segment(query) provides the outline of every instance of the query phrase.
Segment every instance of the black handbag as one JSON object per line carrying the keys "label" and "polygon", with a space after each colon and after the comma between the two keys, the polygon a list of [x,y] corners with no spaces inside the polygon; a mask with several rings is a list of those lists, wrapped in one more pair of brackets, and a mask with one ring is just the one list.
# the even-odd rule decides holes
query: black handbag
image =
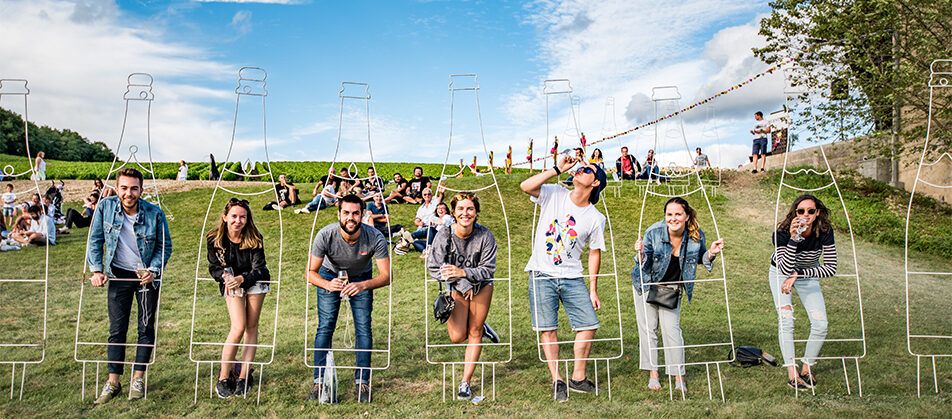
{"label": "black handbag", "polygon": [[677,308],[681,297],[681,289],[680,285],[674,286],[659,284],[650,284],[649,290],[645,299],[646,302],[652,304],[672,310]]}
{"label": "black handbag", "polygon": [[442,281],[440,284],[440,291],[433,303],[433,314],[436,320],[440,321],[440,323],[445,323],[449,318],[455,306],[455,301],[448,290],[443,290]]}
{"label": "black handbag", "polygon": [[734,358],[734,361],[729,364],[736,367],[747,368],[759,365],[766,363],[772,366],[777,366],[776,358],[758,348],[750,346],[740,346],[728,354],[728,358]]}

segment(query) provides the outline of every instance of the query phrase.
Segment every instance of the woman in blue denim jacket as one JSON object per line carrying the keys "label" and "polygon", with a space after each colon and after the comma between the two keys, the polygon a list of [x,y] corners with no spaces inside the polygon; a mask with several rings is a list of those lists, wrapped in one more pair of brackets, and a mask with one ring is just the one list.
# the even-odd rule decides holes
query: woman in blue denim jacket
{"label": "woman in blue denim jacket", "polygon": [[684,198],[674,197],[667,201],[664,207],[665,219],[650,226],[645,232],[644,239],[635,242],[636,264],[631,274],[636,300],[636,315],[639,329],[640,351],[640,369],[649,371],[649,390],[661,390],[657,368],[658,364],[657,347],[658,340],[657,331],[660,325],[665,348],[665,361],[667,374],[675,376],[675,389],[686,393],[683,341],[680,325],[680,300],[676,308],[670,309],[644,301],[651,286],[668,286],[683,287],[689,301],[692,297],[697,265],[703,264],[708,271],[713,270],[713,259],[723,248],[723,238],[713,242],[710,249],[706,248],[705,236],[698,224],[695,211]]}

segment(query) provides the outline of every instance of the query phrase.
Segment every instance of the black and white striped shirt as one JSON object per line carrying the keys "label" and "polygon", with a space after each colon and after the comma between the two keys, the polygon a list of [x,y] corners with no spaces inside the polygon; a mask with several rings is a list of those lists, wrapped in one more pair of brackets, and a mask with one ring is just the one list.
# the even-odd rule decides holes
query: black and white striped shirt
{"label": "black and white striped shirt", "polygon": [[[833,229],[829,231],[805,237],[799,242],[792,241],[788,231],[776,231],[774,237],[775,252],[771,259],[771,265],[777,267],[782,276],[789,276],[795,273],[802,277],[830,277],[836,274],[837,266],[837,257]],[[822,255],[822,264],[819,262]]]}

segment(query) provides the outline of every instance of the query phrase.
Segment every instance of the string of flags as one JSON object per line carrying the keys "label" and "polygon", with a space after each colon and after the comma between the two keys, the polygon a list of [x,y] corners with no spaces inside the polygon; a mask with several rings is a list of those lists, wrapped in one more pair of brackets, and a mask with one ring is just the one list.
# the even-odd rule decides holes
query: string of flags
{"label": "string of flags", "polygon": [[[587,145],[594,145],[606,141],[630,134],[637,130],[651,126],[665,120],[679,115],[684,112],[686,112],[746,86],[762,77],[772,73],[795,60],[797,57],[791,57],[774,65],[766,70],[711,96],[672,113],[629,129],[625,131],[596,140],[587,142]],[[513,163],[513,166],[523,165],[549,158],[557,154],[558,150],[554,147],[548,154],[532,159],[532,141],[530,140],[527,159],[523,162]]]}

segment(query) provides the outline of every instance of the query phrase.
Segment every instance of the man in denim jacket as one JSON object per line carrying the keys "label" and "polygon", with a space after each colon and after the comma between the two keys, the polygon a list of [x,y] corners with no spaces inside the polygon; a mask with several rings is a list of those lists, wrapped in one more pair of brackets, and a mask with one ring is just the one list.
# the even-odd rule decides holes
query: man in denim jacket
{"label": "man in denim jacket", "polygon": [[138,302],[138,333],[132,387],[129,398],[135,400],[144,397],[144,372],[150,361],[155,342],[155,322],[162,272],[173,250],[166,217],[160,207],[141,199],[143,176],[137,169],[125,168],[117,173],[117,196],[104,197],[98,204],[91,223],[86,256],[92,274],[91,284],[98,287],[108,285],[107,297],[109,324],[109,344],[107,351],[108,360],[118,362],[108,364],[109,378],[95,404],[108,402],[121,391],[120,378],[125,358],[126,337],[133,298]]}

